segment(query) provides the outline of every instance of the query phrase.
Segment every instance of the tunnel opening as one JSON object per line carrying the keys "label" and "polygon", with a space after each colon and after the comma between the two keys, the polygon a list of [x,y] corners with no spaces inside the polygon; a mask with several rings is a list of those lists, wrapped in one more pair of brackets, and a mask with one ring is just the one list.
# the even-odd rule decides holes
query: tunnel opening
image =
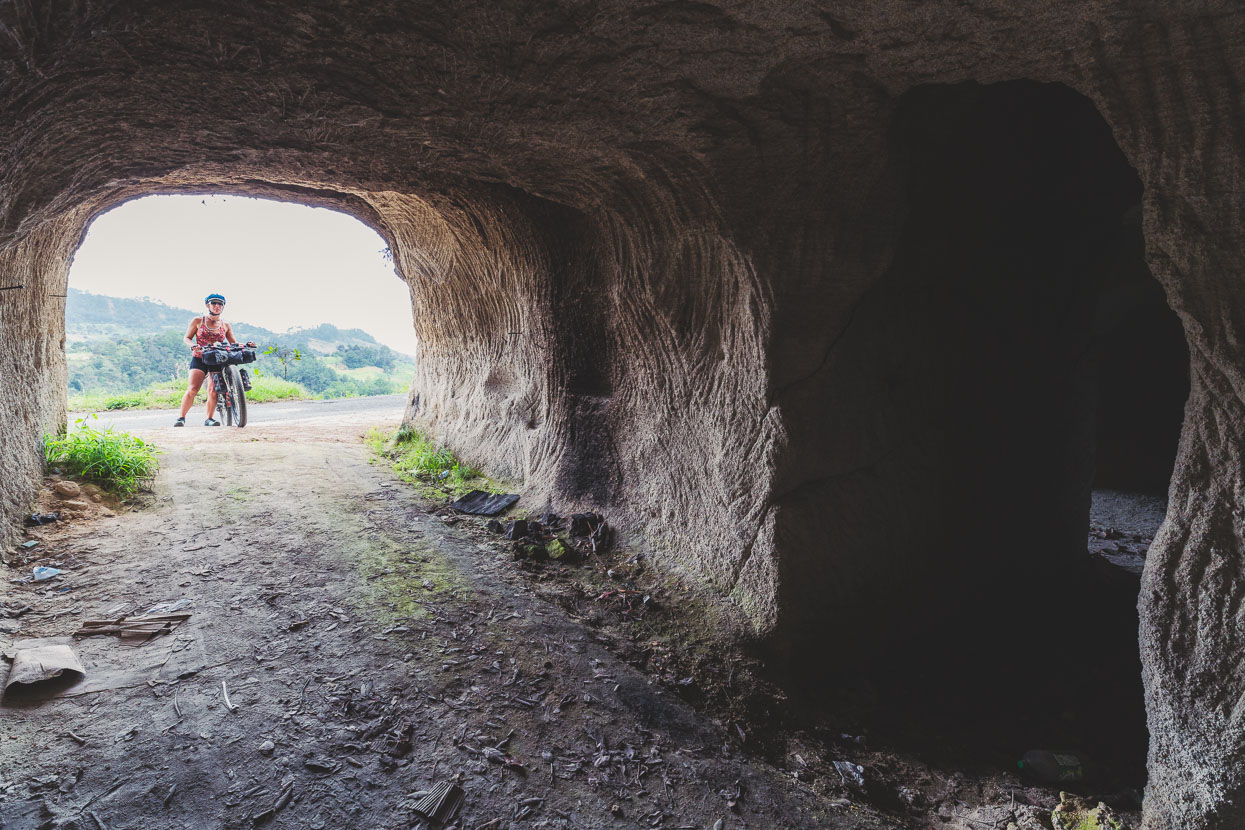
{"label": "tunnel opening", "polygon": [[1140,549],[1132,568],[1087,551],[1096,490],[1114,487],[1160,500],[1171,473],[1188,384],[1186,347],[1179,323],[1145,264],[1140,220],[1141,182],[1091,101],[1063,85],[1018,82],[919,86],[902,96],[894,119],[889,153],[905,189],[905,218],[890,269],[857,316],[882,322],[867,339],[887,391],[876,421],[890,429],[896,458],[876,473],[880,489],[904,494],[898,516],[874,537],[904,553],[887,553],[901,585],[885,598],[891,611],[869,622],[883,647],[862,658],[879,703],[879,731],[951,764],[970,759],[1010,769],[1027,749],[1076,749],[1095,759],[1103,787],[1139,787],[1144,783],[1147,740],[1137,632],[1138,572],[1148,540],[1128,539]]}
{"label": "tunnel opening", "polygon": [[[417,345],[411,317],[409,288],[395,273],[391,253],[379,233],[353,216],[336,210],[215,190],[193,194],[163,193],[130,199],[93,219],[70,265],[66,303],[66,358],[71,411],[176,407],[187,386],[190,354],[183,341],[191,318],[205,313],[204,298],[211,292],[228,298],[222,314],[239,342],[257,341],[260,358],[249,370],[251,404],[301,397],[332,398],[408,393]],[[202,388],[188,424],[198,425],[206,393]]]}

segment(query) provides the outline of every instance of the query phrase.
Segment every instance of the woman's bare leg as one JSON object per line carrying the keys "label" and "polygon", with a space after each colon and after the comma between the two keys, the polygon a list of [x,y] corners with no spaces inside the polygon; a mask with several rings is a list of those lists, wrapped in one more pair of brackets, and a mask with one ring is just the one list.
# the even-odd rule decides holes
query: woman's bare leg
{"label": "woman's bare leg", "polygon": [[190,410],[203,382],[205,374],[202,370],[192,369],[189,373],[189,384],[181,405],[180,417],[184,418]]}
{"label": "woman's bare leg", "polygon": [[215,417],[217,401],[217,389],[215,381],[209,380],[207,394],[207,410],[206,418],[211,419]]}

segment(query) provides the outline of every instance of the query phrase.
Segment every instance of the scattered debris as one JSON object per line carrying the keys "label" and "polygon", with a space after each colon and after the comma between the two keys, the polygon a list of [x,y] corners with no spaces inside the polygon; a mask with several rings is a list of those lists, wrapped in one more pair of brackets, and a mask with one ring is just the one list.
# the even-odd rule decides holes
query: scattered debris
{"label": "scattered debris", "polygon": [[33,568],[32,573],[32,577],[33,581],[46,581],[63,573],[61,569],[43,566],[38,566]]}
{"label": "scattered debris", "polygon": [[275,750],[275,744],[270,740],[265,740],[258,746],[257,751],[264,756],[271,756]]}
{"label": "scattered debris", "polygon": [[24,522],[24,527],[34,527],[57,522],[61,516],[58,512],[38,513],[32,513],[25,517]]}
{"label": "scattered debris", "polygon": [[226,681],[222,679],[222,693],[223,701],[229,712],[236,712],[239,708],[230,701],[227,688]]}
{"label": "scattered debris", "polygon": [[422,798],[411,806],[411,810],[434,823],[443,824],[448,822],[456,813],[463,803],[465,796],[464,792],[458,785],[451,782],[441,782],[436,785]]}
{"label": "scattered debris", "polygon": [[494,533],[501,533],[505,532],[505,527],[501,522],[496,519],[490,519],[485,528]]}
{"label": "scattered debris", "polygon": [[172,614],[183,610],[190,607],[192,603],[189,599],[183,598],[175,601],[164,602],[151,607],[144,612],[144,616],[161,615]]}
{"label": "scattered debris", "polygon": [[281,810],[289,804],[293,797],[294,785],[294,781],[292,776],[288,776],[284,779],[282,790],[273,806],[252,816],[253,823],[260,824],[269,821]]}
{"label": "scattered debris", "polygon": [[459,512],[477,515],[496,516],[519,501],[519,494],[494,494],[479,490],[472,490],[449,506]]}
{"label": "scattered debris", "polygon": [[571,525],[569,531],[569,535],[573,537],[579,537],[588,536],[594,532],[603,521],[601,516],[593,512],[579,513],[571,515]]}
{"label": "scattered debris", "polygon": [[508,540],[517,540],[527,537],[529,530],[527,520],[518,519],[509,523],[505,530],[504,538]]}
{"label": "scattered debris", "polygon": [[839,774],[844,784],[861,788],[865,787],[864,768],[860,765],[844,760],[836,760],[832,763],[835,769]]}
{"label": "scattered debris", "polygon": [[137,645],[144,643],[159,635],[171,632],[192,615],[187,612],[182,613],[147,615],[129,618],[125,617],[106,620],[84,620],[80,629],[74,632],[74,636],[92,636],[106,634],[119,634],[122,641]]}

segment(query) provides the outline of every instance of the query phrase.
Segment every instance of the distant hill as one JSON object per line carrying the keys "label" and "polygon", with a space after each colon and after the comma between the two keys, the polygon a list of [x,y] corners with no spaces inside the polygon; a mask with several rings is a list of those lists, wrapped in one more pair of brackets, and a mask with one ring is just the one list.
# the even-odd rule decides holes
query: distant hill
{"label": "distant hill", "polygon": [[[190,319],[203,313],[174,307],[149,299],[121,298],[93,294],[69,288],[66,309],[66,337],[70,343],[102,339],[128,339],[156,335],[169,330],[184,331]],[[266,346],[277,343],[324,355],[355,347],[371,350],[381,349],[391,353],[399,360],[411,361],[410,357],[393,351],[379,344],[369,333],[357,328],[343,330],[327,323],[315,327],[280,333],[248,323],[230,320],[239,340],[253,340]]]}
{"label": "distant hill", "polygon": [[196,313],[185,309],[179,309],[148,299],[120,298],[91,294],[70,287],[66,307],[66,335],[71,342],[104,337],[124,337],[153,334],[169,329],[183,329]]}

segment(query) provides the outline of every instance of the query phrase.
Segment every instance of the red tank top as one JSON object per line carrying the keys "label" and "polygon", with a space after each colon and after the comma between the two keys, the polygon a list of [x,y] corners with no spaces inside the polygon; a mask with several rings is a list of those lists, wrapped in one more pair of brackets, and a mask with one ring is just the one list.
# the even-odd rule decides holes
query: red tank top
{"label": "red tank top", "polygon": [[225,325],[222,321],[217,323],[217,328],[211,330],[206,326],[206,317],[200,324],[196,333],[196,344],[201,348],[212,346],[221,342],[225,341]]}

